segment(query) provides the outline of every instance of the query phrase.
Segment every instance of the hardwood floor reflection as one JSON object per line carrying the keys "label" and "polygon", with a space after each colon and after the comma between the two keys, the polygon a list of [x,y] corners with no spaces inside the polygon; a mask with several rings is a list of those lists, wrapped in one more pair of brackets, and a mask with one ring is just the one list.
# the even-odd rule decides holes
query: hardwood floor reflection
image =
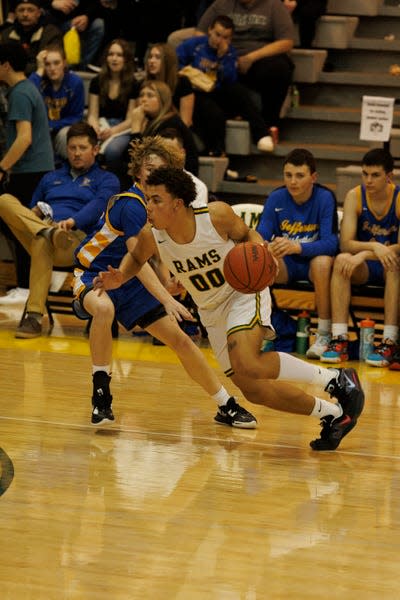
{"label": "hardwood floor reflection", "polygon": [[[398,599],[399,595],[398,559],[400,548],[400,386],[398,373],[364,366],[359,367],[368,400],[359,424],[335,453],[316,454],[309,447],[309,441],[319,433],[318,422],[247,405],[260,421],[257,431],[242,431],[218,426],[213,420],[215,405],[191,382],[168,349],[124,336],[115,345],[113,388],[116,425],[101,430],[90,425],[91,378],[87,342],[81,333],[60,332],[35,340],[15,340],[10,327],[0,327],[0,363],[2,386],[0,414],[0,519],[2,531],[0,550],[1,599],[6,600],[110,600],[242,600],[332,598]],[[215,366],[209,350],[204,351]]]}

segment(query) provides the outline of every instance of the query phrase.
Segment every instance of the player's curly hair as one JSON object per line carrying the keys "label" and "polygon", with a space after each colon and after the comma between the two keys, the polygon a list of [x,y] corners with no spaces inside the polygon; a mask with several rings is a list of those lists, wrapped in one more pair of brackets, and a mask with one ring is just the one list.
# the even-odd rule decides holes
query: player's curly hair
{"label": "player's curly hair", "polygon": [[183,200],[185,206],[189,207],[196,197],[196,188],[192,177],[182,169],[179,169],[167,167],[159,167],[152,172],[147,179],[147,185],[151,186],[164,185],[168,193],[174,198],[178,198]]}
{"label": "player's curly hair", "polygon": [[166,139],[160,136],[153,136],[140,139],[135,139],[131,141],[129,150],[130,160],[128,167],[128,174],[135,180],[138,178],[143,161],[151,155],[155,155],[161,158],[167,166],[172,168],[183,169],[185,158],[183,153],[175,145],[170,139]]}

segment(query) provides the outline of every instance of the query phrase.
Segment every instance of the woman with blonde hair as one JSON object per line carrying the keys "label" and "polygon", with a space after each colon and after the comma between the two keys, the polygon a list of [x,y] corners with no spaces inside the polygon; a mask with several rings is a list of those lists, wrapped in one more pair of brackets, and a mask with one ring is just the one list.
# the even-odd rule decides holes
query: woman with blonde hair
{"label": "woman with blonde hair", "polygon": [[104,155],[105,165],[118,174],[120,161],[130,141],[130,114],[136,103],[140,85],[135,78],[135,70],[133,50],[130,43],[122,39],[115,39],[106,47],[99,74],[90,81],[89,94],[88,123],[94,127],[102,144],[99,152]]}
{"label": "woman with blonde hair", "polygon": [[167,43],[157,43],[150,46],[145,58],[145,70],[147,80],[153,80],[164,81],[170,88],[174,104],[177,109],[182,120],[189,128],[192,125],[195,96],[192,85],[189,79],[184,75],[179,74],[177,57],[176,52],[173,46]]}
{"label": "woman with blonde hair", "polygon": [[130,118],[131,130],[131,139],[135,139],[142,136],[147,136],[162,135],[163,131],[173,128],[178,131],[183,141],[183,145],[186,155],[185,168],[192,173],[198,174],[198,153],[192,133],[182,120],[172,102],[172,94],[168,85],[162,81],[154,80],[145,80],[141,86],[138,100],[138,104],[131,112]]}

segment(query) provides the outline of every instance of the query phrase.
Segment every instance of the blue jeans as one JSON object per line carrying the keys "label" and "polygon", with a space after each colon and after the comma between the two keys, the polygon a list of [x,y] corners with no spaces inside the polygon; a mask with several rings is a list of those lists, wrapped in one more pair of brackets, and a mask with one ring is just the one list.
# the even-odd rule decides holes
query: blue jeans
{"label": "blue jeans", "polygon": [[[107,166],[114,172],[118,172],[121,166],[121,160],[123,155],[129,144],[131,138],[130,131],[129,133],[117,136],[112,140],[107,145],[103,153],[100,149],[100,153],[104,155],[105,162]],[[117,125],[122,121],[119,119],[108,119],[108,122],[111,127]]]}

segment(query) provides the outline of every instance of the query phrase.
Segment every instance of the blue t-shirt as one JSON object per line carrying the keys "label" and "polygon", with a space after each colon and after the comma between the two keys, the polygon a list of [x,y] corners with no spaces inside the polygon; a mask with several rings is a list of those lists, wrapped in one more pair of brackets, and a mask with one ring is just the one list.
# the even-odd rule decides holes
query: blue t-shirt
{"label": "blue t-shirt", "polygon": [[337,216],[336,201],[332,192],[327,188],[315,183],[310,198],[304,204],[297,204],[293,199],[285,186],[275,189],[267,199],[257,230],[265,240],[271,241],[273,237],[286,237],[301,244],[302,251],[299,257],[310,258],[322,255],[333,256],[337,255],[339,244],[337,230]]}
{"label": "blue t-shirt", "polygon": [[32,142],[22,156],[11,169],[12,174],[25,173],[37,173],[50,171],[54,169],[53,151],[45,106],[42,98],[36,87],[29,80],[25,79],[12,86],[7,92],[8,102],[8,110],[6,126],[6,146],[8,150],[16,139],[17,133],[16,125],[17,121],[30,121],[32,129]]}

